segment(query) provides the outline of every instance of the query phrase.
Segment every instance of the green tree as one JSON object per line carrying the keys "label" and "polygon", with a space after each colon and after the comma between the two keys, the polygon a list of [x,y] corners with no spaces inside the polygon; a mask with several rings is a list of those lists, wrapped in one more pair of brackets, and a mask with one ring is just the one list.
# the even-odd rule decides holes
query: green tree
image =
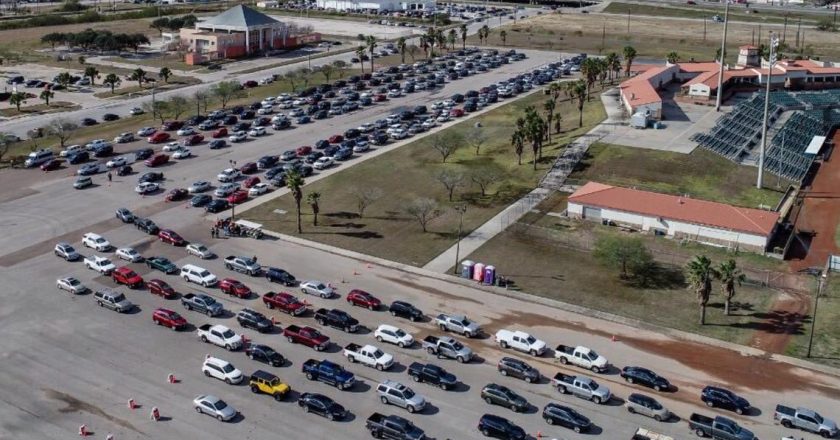
{"label": "green tree", "polygon": [[49,106],[50,100],[54,95],[54,94],[51,90],[47,89],[43,89],[40,94],[39,98],[44,101],[47,106]]}
{"label": "green tree", "polygon": [[593,58],[587,58],[581,63],[580,70],[582,78],[586,83],[586,95],[587,102],[590,98],[591,87],[597,79],[600,72],[601,66],[597,59]]}
{"label": "green tree", "polygon": [[621,68],[621,64],[620,57],[615,52],[611,52],[605,57],[608,73],[609,71],[609,78],[612,82],[613,73],[617,77],[619,72]]}
{"label": "green tree", "polygon": [[533,157],[533,167],[536,171],[537,164],[547,128],[544,120],[539,115],[533,106],[529,106],[525,108],[525,124],[522,133],[526,141],[530,143],[532,147]]}
{"label": "green tree", "polygon": [[90,78],[91,85],[95,85],[95,79],[99,76],[100,72],[99,71],[96,67],[92,66],[88,66],[87,68],[86,66],[83,76],[89,78]]}
{"label": "green tree", "polygon": [[457,39],[457,33],[455,29],[453,28],[454,29],[450,29],[447,35],[447,42],[451,49],[452,50],[454,50]]}
{"label": "green tree", "polygon": [[[545,118],[546,126],[550,128],[554,119],[554,114],[556,106],[556,101],[552,99],[547,99],[543,104],[543,109],[545,110],[546,114]],[[551,133],[550,129],[547,129],[545,134],[549,143],[551,142]]]}
{"label": "green tree", "polygon": [[[514,148],[514,152],[517,157],[518,163],[516,164],[521,165],[522,155],[524,152],[525,136],[521,130],[517,130],[512,133],[511,138],[511,143]],[[524,122],[524,118],[518,118],[520,120]]]}
{"label": "green tree", "polygon": [[467,25],[465,24],[461,24],[460,27],[460,35],[462,42],[462,49],[465,50],[465,48],[467,37],[468,30],[467,29]]}
{"label": "green tree", "polygon": [[9,103],[15,106],[17,111],[20,112],[21,105],[27,103],[27,94],[23,92],[13,92],[9,97]]}
{"label": "green tree", "polygon": [[568,83],[568,92],[572,101],[576,102],[579,112],[579,127],[582,127],[583,111],[586,100],[587,90],[586,82],[582,78]]}
{"label": "green tree", "polygon": [[374,71],[374,56],[375,50],[378,45],[376,37],[372,35],[368,35],[365,42],[370,55],[370,72],[373,73]]}
{"label": "green tree", "polygon": [[819,21],[816,27],[818,30],[828,32],[837,32],[838,29],[837,26],[832,19],[827,18]]}
{"label": "green tree", "polygon": [[143,84],[146,79],[147,73],[141,68],[135,68],[131,73],[129,77],[131,81],[137,81],[140,88],[142,88]]}
{"label": "green tree", "polygon": [[177,95],[170,98],[167,103],[167,107],[168,113],[172,119],[177,120],[184,114],[188,112],[192,107],[191,103],[189,101],[186,97]]}
{"label": "green tree", "polygon": [[162,67],[159,72],[158,76],[163,79],[165,83],[168,83],[168,79],[172,76],[172,71],[167,67]]}
{"label": "green tree", "polygon": [[321,196],[320,192],[312,192],[307,195],[306,200],[310,206],[312,210],[313,214],[313,225],[317,227],[318,225],[318,215],[320,211],[320,207],[319,204]]}
{"label": "green tree", "polygon": [[60,72],[57,78],[57,81],[60,85],[66,89],[72,81],[72,75],[68,72]]}
{"label": "green tree", "polygon": [[705,256],[697,256],[686,265],[687,276],[690,287],[694,289],[699,304],[701,309],[700,320],[700,325],[705,325],[706,306],[709,300],[712,288],[711,280],[717,275],[715,270],[712,266],[711,260]]}
{"label": "green tree", "polygon": [[621,279],[628,279],[631,275],[637,278],[645,276],[653,263],[653,258],[640,237],[630,237],[614,234],[610,234],[597,239],[593,253],[593,256],[603,264],[609,266],[619,268]]}
{"label": "green tree", "polygon": [[637,55],[636,49],[631,46],[625,46],[623,49],[623,54],[625,62],[625,75],[629,77],[632,64]]}
{"label": "green tree", "polygon": [[362,75],[364,75],[364,57],[366,54],[366,50],[365,46],[359,45],[355,50],[355,54],[359,62]]}
{"label": "green tree", "polygon": [[114,73],[110,73],[104,78],[103,83],[111,87],[111,93],[113,94],[115,90],[115,87],[119,85],[121,82],[121,78],[120,80],[119,76]]}
{"label": "green tree", "polygon": [[338,73],[339,77],[339,79],[343,78],[343,76],[346,72],[348,68],[348,66],[346,62],[342,60],[337,60],[332,63]]}
{"label": "green tree", "polygon": [[317,71],[321,73],[324,77],[326,82],[330,83],[330,79],[335,72],[335,67],[331,64],[325,64],[318,67]]}
{"label": "green tree", "polygon": [[739,287],[746,279],[745,274],[738,268],[735,260],[730,259],[721,263],[715,272],[715,277],[722,282],[722,289],[725,299],[725,315],[730,316],[730,304],[732,299],[735,295],[735,291],[736,283]]}
{"label": "green tree", "polygon": [[501,30],[499,34],[503,47],[504,46],[506,45],[506,39],[507,33],[505,30]]}
{"label": "green tree", "polygon": [[163,37],[162,36],[163,30],[168,29],[170,20],[168,17],[161,17],[156,19],[151,22],[150,27],[159,31],[159,36]]}
{"label": "green tree", "polygon": [[244,96],[241,84],[234,80],[229,81],[223,81],[213,85],[210,89],[210,93],[217,98],[224,109],[229,101],[236,98]]}
{"label": "green tree", "polygon": [[286,174],[285,182],[291,193],[295,201],[297,212],[297,225],[298,233],[302,235],[301,214],[301,202],[303,198],[302,188],[305,183],[303,176],[297,171],[293,169]]}
{"label": "green tree", "polygon": [[405,61],[407,46],[407,41],[405,37],[401,37],[396,41],[396,46],[401,56],[401,63],[405,65]]}
{"label": "green tree", "polygon": [[56,44],[64,43],[67,39],[64,33],[53,32],[46,34],[41,37],[41,43],[47,43],[51,45],[51,50],[55,50]]}
{"label": "green tree", "polygon": [[0,132],[0,161],[1,163],[4,156],[10,151],[11,147],[16,141],[16,137],[10,134],[11,133]]}
{"label": "green tree", "polygon": [[669,64],[675,64],[680,60],[680,56],[679,55],[676,51],[672,51],[666,55],[666,59]]}
{"label": "green tree", "polygon": [[80,55],[77,60],[80,65],[85,65],[86,63],[86,57],[82,55]]}

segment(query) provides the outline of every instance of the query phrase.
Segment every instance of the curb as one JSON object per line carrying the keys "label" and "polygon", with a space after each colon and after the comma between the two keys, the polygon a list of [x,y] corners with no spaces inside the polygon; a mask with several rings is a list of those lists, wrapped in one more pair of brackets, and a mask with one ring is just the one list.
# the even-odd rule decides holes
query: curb
{"label": "curb", "polygon": [[486,286],[457,276],[433,272],[422,268],[400,263],[369,255],[263,229],[264,234],[291,243],[349,258],[413,274],[476,289],[506,297],[552,307],[565,311],[610,322],[639,328],[674,338],[738,352],[744,356],[759,357],[835,376],[840,376],[840,368],[819,364],[809,361],[780,354],[771,353],[758,349],[713,338],[657,325],[634,319],[625,317],[539,296],[492,286]]}

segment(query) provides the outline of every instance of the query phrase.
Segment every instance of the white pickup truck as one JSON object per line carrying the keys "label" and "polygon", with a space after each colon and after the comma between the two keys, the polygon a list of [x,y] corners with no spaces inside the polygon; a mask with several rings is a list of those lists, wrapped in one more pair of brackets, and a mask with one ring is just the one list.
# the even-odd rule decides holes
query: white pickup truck
{"label": "white pickup truck", "polygon": [[361,346],[355,343],[351,343],[344,347],[344,355],[352,364],[357,362],[381,371],[389,369],[393,364],[393,356],[384,352],[373,345],[369,345]]}
{"label": "white pickup truck", "polygon": [[94,255],[89,256],[84,259],[84,264],[87,268],[98,272],[104,275],[110,275],[117,267],[107,258]]}
{"label": "white pickup truck", "polygon": [[243,346],[243,342],[242,337],[227,327],[222,325],[203,324],[197,328],[197,335],[201,341],[219,346],[231,351],[237,350]]}
{"label": "white pickup truck", "polygon": [[528,353],[535,357],[540,356],[545,352],[547,345],[544,341],[540,340],[525,332],[521,331],[513,331],[502,329],[495,334],[495,341],[504,349],[511,348],[523,352]]}
{"label": "white pickup truck", "polygon": [[605,373],[609,368],[609,363],[606,358],[598,354],[589,348],[581,346],[573,347],[560,344],[555,348],[555,358],[559,359],[562,364],[570,364],[599,373]]}

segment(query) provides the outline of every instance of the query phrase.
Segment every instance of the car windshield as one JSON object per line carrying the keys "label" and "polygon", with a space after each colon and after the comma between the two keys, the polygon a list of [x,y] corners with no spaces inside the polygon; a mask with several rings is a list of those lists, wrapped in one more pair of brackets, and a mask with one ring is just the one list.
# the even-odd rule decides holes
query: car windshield
{"label": "car windshield", "polygon": [[599,388],[599,386],[594,380],[590,380],[589,382],[589,386],[591,390],[595,390]]}
{"label": "car windshield", "polygon": [[215,409],[220,411],[225,409],[228,405],[224,401],[220,400],[213,404],[212,404],[215,408]]}
{"label": "car windshield", "polygon": [[593,360],[592,361],[596,360],[599,356],[596,352],[591,350],[587,356],[588,356],[589,360]]}
{"label": "car windshield", "polygon": [[114,295],[113,300],[115,302],[121,302],[126,300],[124,294],[119,294],[115,296]]}
{"label": "car windshield", "polygon": [[395,331],[395,335],[398,337],[402,338],[406,336],[407,335],[402,329],[398,329]]}
{"label": "car windshield", "polygon": [[465,327],[470,325],[469,319],[463,318],[459,319],[461,320],[455,321],[459,324]]}
{"label": "car windshield", "polygon": [[378,359],[383,356],[384,356],[384,352],[380,351],[382,350],[377,350],[373,353],[373,357],[377,359]]}
{"label": "car windshield", "polygon": [[229,329],[222,333],[222,335],[225,339],[229,339],[234,337],[235,335],[235,333],[231,330]]}
{"label": "car windshield", "polygon": [[202,245],[200,246],[196,246],[195,249],[200,252],[205,252],[209,249],[208,248]]}
{"label": "car windshield", "polygon": [[315,288],[319,290],[325,290],[326,288],[327,287],[323,284],[318,284]]}
{"label": "car windshield", "polygon": [[229,362],[222,367],[223,372],[228,373],[230,373],[234,371],[235,369]]}
{"label": "car windshield", "polygon": [[534,344],[536,342],[536,338],[532,336],[530,336],[525,340],[530,344]]}
{"label": "car windshield", "polygon": [[170,319],[176,320],[181,319],[181,316],[176,312],[171,312],[168,314]]}
{"label": "car windshield", "polygon": [[105,239],[104,239],[100,237],[101,238],[96,238],[94,241],[97,243],[104,243],[105,241]]}
{"label": "car windshield", "polygon": [[67,284],[68,284],[71,286],[76,286],[80,284],[81,284],[80,281],[74,278],[70,278],[66,279]]}
{"label": "car windshield", "polygon": [[211,274],[206,270],[203,271],[199,273],[199,275],[201,278],[205,278],[210,276]]}
{"label": "car windshield", "polygon": [[463,345],[456,341],[455,340],[452,344],[453,349],[454,349],[458,351],[462,350],[464,347]]}

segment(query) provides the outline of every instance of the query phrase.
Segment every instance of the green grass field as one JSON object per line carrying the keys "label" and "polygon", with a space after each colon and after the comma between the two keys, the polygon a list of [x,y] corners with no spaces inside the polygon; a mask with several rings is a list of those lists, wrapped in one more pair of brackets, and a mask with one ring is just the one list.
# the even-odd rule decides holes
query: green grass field
{"label": "green grass field", "polygon": [[[818,303],[811,356],[813,360],[840,367],[840,276],[832,274],[824,288]],[[812,321],[806,319],[802,333],[794,337],[788,347],[787,354],[799,357],[806,357],[808,341]],[[813,298],[810,305],[813,309]]]}
{"label": "green grass field", "polygon": [[[612,14],[639,16],[670,17],[682,18],[705,19],[711,20],[712,15],[724,16],[724,7],[708,7],[700,5],[688,5],[680,6],[611,2],[602,12]],[[748,9],[741,5],[730,6],[729,17],[731,21],[743,21],[753,23],[783,23],[785,14],[777,11]],[[789,23],[797,23],[801,16],[803,24],[814,24],[820,19],[828,16],[793,10],[787,14]]]}

